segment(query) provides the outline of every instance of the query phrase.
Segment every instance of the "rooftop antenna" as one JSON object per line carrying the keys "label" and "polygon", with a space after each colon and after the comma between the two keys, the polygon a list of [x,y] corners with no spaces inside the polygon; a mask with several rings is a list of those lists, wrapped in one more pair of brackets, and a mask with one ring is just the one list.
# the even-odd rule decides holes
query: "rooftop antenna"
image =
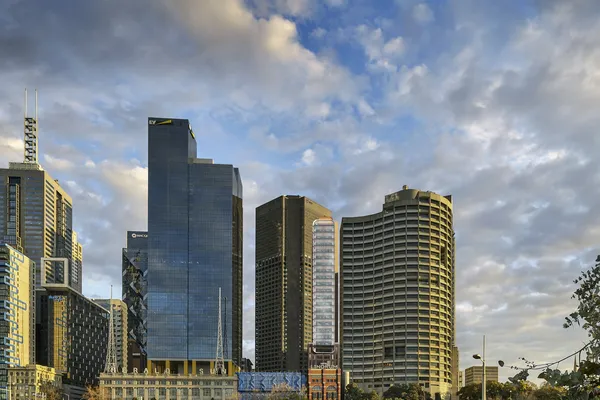
{"label": "rooftop antenna", "polygon": [[24,163],[33,164],[38,164],[38,93],[36,88],[35,90],[35,117],[28,117],[28,106],[27,89],[25,89],[24,125]]}
{"label": "rooftop antenna", "polygon": [[218,309],[218,330],[217,345],[215,363],[215,375],[225,375],[226,373],[224,364],[223,347],[222,317],[221,314],[221,288],[219,288]]}
{"label": "rooftop antenna", "polygon": [[109,306],[110,310],[109,329],[108,345],[106,361],[105,368],[104,372],[108,374],[115,374],[118,372],[117,369],[116,344],[114,338],[114,319],[113,315],[112,294],[112,290],[113,286],[111,285]]}

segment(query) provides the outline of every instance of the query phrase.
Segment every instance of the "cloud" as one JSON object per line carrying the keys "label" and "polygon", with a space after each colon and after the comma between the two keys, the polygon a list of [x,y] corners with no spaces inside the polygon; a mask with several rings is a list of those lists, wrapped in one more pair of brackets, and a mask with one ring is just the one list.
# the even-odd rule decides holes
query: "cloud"
{"label": "cloud", "polygon": [[417,23],[424,24],[428,23],[434,20],[434,16],[432,11],[430,7],[425,3],[419,3],[413,7],[412,11],[412,15],[414,19]]}

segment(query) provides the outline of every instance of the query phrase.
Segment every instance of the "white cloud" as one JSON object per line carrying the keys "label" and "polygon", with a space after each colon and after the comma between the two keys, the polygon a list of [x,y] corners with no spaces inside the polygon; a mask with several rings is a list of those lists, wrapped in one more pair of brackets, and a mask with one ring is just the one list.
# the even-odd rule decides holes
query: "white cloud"
{"label": "white cloud", "polygon": [[425,3],[419,3],[413,7],[412,11],[412,15],[415,21],[419,23],[424,24],[428,23],[434,20],[434,16],[432,11],[430,7]]}
{"label": "white cloud", "polygon": [[380,28],[371,28],[365,25],[360,25],[356,30],[356,36],[358,41],[363,47],[366,55],[369,61],[369,66],[375,71],[383,71],[394,72],[397,68],[397,64],[401,59],[405,51],[405,43],[402,37],[393,37],[386,41],[384,37],[384,31]]}
{"label": "white cloud", "polygon": [[302,155],[302,162],[306,165],[310,165],[314,164],[316,157],[314,150],[310,149],[308,149],[304,151]]}

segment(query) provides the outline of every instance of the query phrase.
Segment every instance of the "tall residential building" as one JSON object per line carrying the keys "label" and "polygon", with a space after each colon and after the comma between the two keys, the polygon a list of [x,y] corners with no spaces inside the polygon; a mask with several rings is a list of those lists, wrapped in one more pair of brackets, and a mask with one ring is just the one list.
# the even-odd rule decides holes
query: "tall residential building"
{"label": "tall residential building", "polygon": [[117,365],[118,371],[128,372],[127,345],[128,344],[127,337],[128,327],[127,308],[124,302],[118,299],[93,299],[93,302],[110,311],[112,307],[113,330]]}
{"label": "tall residential building", "polygon": [[[30,258],[36,264],[35,282],[36,288],[42,285],[42,278],[44,274],[48,281],[57,282],[69,275],[68,285],[81,292],[81,253],[79,245],[72,229],[72,200],[55,179],[44,170],[38,162],[38,135],[37,90],[35,92],[35,117],[29,116],[27,108],[28,104],[27,93],[25,88],[24,133],[24,162],[10,162],[8,169],[0,169],[0,242],[9,244]],[[50,258],[68,259],[67,263],[61,262],[53,262]],[[42,262],[43,257],[48,260]],[[64,271],[65,264],[68,270]]]}
{"label": "tall residential building", "polygon": [[[483,379],[483,366],[473,366],[465,369],[464,376],[464,386],[468,386],[474,384],[481,384]],[[499,381],[499,368],[496,366],[486,366],[485,370],[486,372],[486,382],[492,381],[497,382]]]}
{"label": "tall residential building", "polygon": [[11,245],[29,257],[36,264],[36,286],[41,287],[42,269],[44,267],[48,280],[59,281],[63,278],[62,264],[49,261],[41,262],[41,258],[68,258],[68,272],[71,288],[81,291],[81,264],[73,263],[72,200],[56,180],[38,164],[10,163],[9,169],[0,169],[0,240]]}
{"label": "tall residential building", "polygon": [[122,251],[122,298],[127,307],[128,345],[127,351],[128,355],[128,368],[131,373],[135,367],[141,372],[146,366],[147,310],[147,283],[148,261],[148,233],[143,231],[127,231],[126,247]]}
{"label": "tall residential building", "polygon": [[75,274],[72,278],[73,288],[81,293],[82,293],[83,271],[83,246],[79,242],[77,233],[73,230],[72,239],[72,261],[71,274]]}
{"label": "tall residential building", "polygon": [[314,221],[322,217],[331,217],[331,211],[306,197],[294,195],[283,195],[256,208],[256,310],[256,371],[289,371],[306,372],[308,368],[307,348],[312,341],[313,297],[313,236],[312,229]]}
{"label": "tall residential building", "polygon": [[104,370],[107,352],[109,324],[109,310],[102,307],[65,284],[46,283],[41,288],[36,290],[36,356],[38,364],[54,368],[56,372],[63,374],[63,385],[67,393],[81,393],[87,385],[97,385],[100,373]]}
{"label": "tall residential building", "polygon": [[0,302],[2,306],[0,310],[0,399],[7,400],[8,376],[8,367],[20,367],[35,363],[35,333],[34,308],[34,263],[27,257],[8,244],[0,244]]}
{"label": "tall residential building", "polygon": [[392,384],[419,383],[434,396],[437,392],[443,397],[452,393],[452,351],[455,341],[454,309],[455,251],[451,197],[404,187],[403,190],[386,196],[382,211],[371,215],[341,219],[342,329],[343,369],[351,372],[353,382],[366,389],[382,393]]}
{"label": "tall residential building", "polygon": [[227,371],[232,374],[234,370],[233,364],[240,366],[242,345],[242,282],[243,230],[242,183],[238,169],[228,164],[214,164],[212,159],[196,159],[197,145],[189,120],[149,118],[148,139],[148,288],[147,353],[150,368],[167,369],[175,373],[195,373],[199,368],[212,369],[217,347],[219,288],[222,292],[223,345]]}

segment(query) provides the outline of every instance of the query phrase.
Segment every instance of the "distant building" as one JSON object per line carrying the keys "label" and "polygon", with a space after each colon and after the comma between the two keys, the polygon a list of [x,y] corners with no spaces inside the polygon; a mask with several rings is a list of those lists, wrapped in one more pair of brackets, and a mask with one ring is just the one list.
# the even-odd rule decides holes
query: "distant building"
{"label": "distant building", "polygon": [[308,359],[307,350],[313,339],[313,240],[312,229],[314,221],[322,217],[331,217],[331,211],[306,197],[293,195],[283,195],[256,208],[256,371],[295,371],[307,373],[308,367]]}
{"label": "distant building", "polygon": [[460,391],[460,388],[464,387],[464,376],[463,371],[459,371],[459,374],[458,385]]}
{"label": "distant building", "polygon": [[111,306],[112,304],[113,320],[113,327],[117,364],[117,368],[119,368],[123,371],[128,371],[127,346],[127,334],[128,330],[127,309],[125,304],[122,300],[116,299],[94,299],[93,301],[105,309],[110,311]]}
{"label": "distant building", "polygon": [[183,376],[171,374],[143,373],[121,374],[102,374],[100,376],[100,389],[108,399],[130,399],[135,397],[141,399],[202,400],[224,400],[233,399],[237,391],[237,376],[219,376],[200,374]]}
{"label": "distant building", "polygon": [[459,356],[459,351],[457,346],[453,346],[452,351],[452,400],[458,400],[458,392],[461,388],[460,381]]}
{"label": "distant building", "polygon": [[277,391],[283,395],[285,393],[300,393],[306,389],[307,379],[305,373],[295,372],[259,372],[245,373],[237,373],[238,385],[238,392],[240,400],[248,400],[267,399],[273,391]]}
{"label": "distant building", "polygon": [[404,186],[403,190],[386,196],[381,212],[369,215],[342,218],[341,228],[342,336],[342,369],[351,372],[353,382],[365,390],[374,390],[381,394],[393,384],[419,383],[433,396],[439,394],[443,398],[451,394],[453,374],[453,347],[455,343],[454,253],[455,247],[452,197],[409,188]]}
{"label": "distant building", "polygon": [[72,262],[71,273],[75,275],[72,278],[73,286],[77,291],[82,292],[83,272],[83,246],[79,242],[77,233],[73,230],[72,241]]}
{"label": "distant building", "polygon": [[197,159],[197,144],[195,135],[187,119],[148,118],[148,288],[147,353],[149,369],[169,370],[174,373],[195,374],[198,369],[208,369],[215,358],[217,346],[219,287],[222,293],[222,323],[225,369],[231,373],[241,364],[242,337],[243,189],[239,169],[230,164],[215,164],[212,159]]}
{"label": "distant building", "polygon": [[33,400],[42,398],[41,388],[42,384],[47,382],[52,384],[58,388],[62,388],[62,375],[56,372],[54,368],[44,366],[35,364],[31,364],[23,367],[13,367],[9,368],[9,375],[8,375],[10,394],[9,400]]}
{"label": "distant building", "polygon": [[[483,366],[474,366],[469,368],[465,369],[464,376],[464,385],[468,386],[472,384],[481,384],[483,379]],[[499,368],[496,366],[488,366],[485,368],[486,374],[486,382],[490,381],[499,382]]]}
{"label": "distant building", "polygon": [[2,305],[2,318],[0,318],[0,399],[7,400],[8,374],[7,368],[12,367],[21,367],[35,363],[35,333],[34,308],[34,282],[35,272],[34,263],[27,257],[8,244],[0,244],[0,301]]}
{"label": "distant building", "polygon": [[36,353],[37,363],[54,368],[56,372],[63,374],[63,385],[68,392],[71,386],[82,389],[88,385],[97,385],[100,373],[104,370],[107,352],[109,324],[109,311],[66,285],[60,284],[46,284],[36,291],[36,313],[37,317],[36,336]]}
{"label": "distant building", "polygon": [[241,372],[252,372],[253,370],[253,364],[251,360],[247,358],[242,358],[241,367]]}
{"label": "distant building", "polygon": [[128,372],[132,372],[134,367],[140,370],[146,369],[147,323],[147,285],[148,263],[148,234],[144,231],[127,231],[126,248],[122,249],[122,298],[127,307],[128,347],[127,345]]}

